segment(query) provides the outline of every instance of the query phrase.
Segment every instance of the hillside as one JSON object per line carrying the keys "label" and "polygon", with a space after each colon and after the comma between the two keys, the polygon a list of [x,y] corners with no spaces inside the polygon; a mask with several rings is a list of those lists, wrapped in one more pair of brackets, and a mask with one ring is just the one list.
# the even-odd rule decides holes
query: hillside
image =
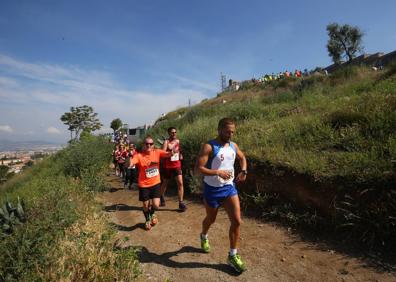
{"label": "hillside", "polygon": [[[193,277],[216,277],[215,280],[270,281],[276,276],[280,281],[301,280],[341,280],[360,281],[365,278],[374,280],[393,281],[396,249],[396,192],[395,187],[396,133],[396,65],[378,73],[359,67],[347,68],[328,77],[315,75],[302,79],[287,79],[263,85],[245,83],[240,91],[220,93],[216,98],[204,101],[191,108],[185,108],[169,113],[152,128],[150,133],[160,140],[169,126],[176,126],[183,146],[186,189],[191,193],[186,197],[190,209],[185,213],[175,214],[176,197],[172,197],[169,188],[169,207],[159,210],[160,225],[145,237],[143,228],[142,217],[136,191],[123,191],[119,179],[109,172],[112,144],[100,137],[87,136],[12,179],[0,187],[1,211],[0,251],[0,280],[9,281],[43,280],[50,281],[130,281],[144,278],[141,274],[142,269],[146,278],[184,280]],[[246,227],[243,228],[242,252],[254,254],[247,259],[252,271],[237,277],[222,262],[221,252],[207,256],[196,249],[203,209],[201,203],[190,195],[200,193],[200,179],[191,172],[201,143],[215,136],[217,122],[223,116],[231,116],[237,120],[237,132],[235,140],[248,157],[249,171],[247,182],[239,187]],[[213,229],[214,238],[219,237],[218,248],[226,250],[226,232],[228,221],[224,213],[220,213],[218,223]],[[105,207],[101,207],[96,200],[98,195]],[[114,224],[108,225],[108,215]]]}
{"label": "hillside", "polygon": [[[279,203],[289,203],[310,213],[309,218],[303,216],[303,221],[308,221],[316,228],[329,225],[340,234],[343,229],[345,234],[368,246],[389,244],[395,247],[396,206],[395,201],[396,173],[396,65],[392,64],[380,73],[367,68],[355,66],[344,68],[328,76],[316,74],[301,79],[291,78],[271,82],[264,85],[244,84],[238,92],[222,92],[215,98],[204,101],[190,108],[182,108],[168,114],[156,122],[150,133],[157,138],[165,135],[167,126],[178,127],[178,136],[182,140],[188,179],[191,191],[199,191],[198,180],[190,173],[200,144],[216,136],[217,121],[226,115],[237,120],[237,131],[235,140],[246,154],[249,161],[250,173],[248,182],[242,190],[248,193],[245,198],[255,199],[255,208],[264,214],[272,213],[264,206],[282,197],[286,198]],[[318,216],[324,216],[323,222],[319,222]],[[280,217],[289,212],[287,208]]]}

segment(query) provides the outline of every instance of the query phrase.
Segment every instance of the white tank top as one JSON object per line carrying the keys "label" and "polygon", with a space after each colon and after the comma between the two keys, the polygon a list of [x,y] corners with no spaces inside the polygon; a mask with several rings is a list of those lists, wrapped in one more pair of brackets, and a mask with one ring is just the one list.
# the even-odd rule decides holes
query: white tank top
{"label": "white tank top", "polygon": [[236,155],[236,149],[234,143],[231,142],[226,144],[227,146],[220,144],[217,140],[212,140],[208,142],[212,147],[212,157],[208,161],[206,165],[207,168],[217,170],[226,170],[231,171],[232,175],[229,179],[225,180],[217,175],[211,176],[204,176],[204,182],[209,185],[215,187],[221,187],[226,185],[233,184],[234,176],[234,166]]}

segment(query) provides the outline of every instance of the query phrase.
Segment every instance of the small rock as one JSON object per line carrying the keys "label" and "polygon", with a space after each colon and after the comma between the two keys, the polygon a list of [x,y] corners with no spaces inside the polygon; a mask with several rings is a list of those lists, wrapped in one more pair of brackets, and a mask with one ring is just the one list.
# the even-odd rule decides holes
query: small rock
{"label": "small rock", "polygon": [[301,258],[304,258],[302,259],[306,258],[306,255],[301,255]]}
{"label": "small rock", "polygon": [[285,262],[286,260],[287,259],[283,257],[282,259],[281,257],[281,262]]}
{"label": "small rock", "polygon": [[341,269],[339,273],[342,275],[346,275],[349,274],[349,271],[345,269]]}

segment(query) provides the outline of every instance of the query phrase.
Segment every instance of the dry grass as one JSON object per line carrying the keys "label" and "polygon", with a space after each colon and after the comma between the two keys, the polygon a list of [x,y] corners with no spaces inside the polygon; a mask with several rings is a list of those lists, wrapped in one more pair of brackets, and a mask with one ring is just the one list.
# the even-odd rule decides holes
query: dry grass
{"label": "dry grass", "polygon": [[106,216],[101,212],[92,211],[92,208],[85,208],[86,217],[82,220],[72,225],[69,229],[65,231],[65,236],[58,244],[59,259],[55,263],[50,271],[43,275],[43,280],[58,281],[130,281],[135,279],[140,272],[137,258],[133,250],[116,250],[117,241],[114,232],[109,230],[109,226]]}

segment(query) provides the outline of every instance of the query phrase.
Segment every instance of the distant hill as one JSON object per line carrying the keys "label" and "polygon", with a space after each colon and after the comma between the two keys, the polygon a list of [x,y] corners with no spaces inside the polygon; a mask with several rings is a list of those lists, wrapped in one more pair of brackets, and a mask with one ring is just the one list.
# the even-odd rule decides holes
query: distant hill
{"label": "distant hill", "polygon": [[24,151],[39,150],[51,147],[60,147],[64,145],[66,144],[39,140],[27,141],[18,141],[4,140],[0,140],[0,151]]}

